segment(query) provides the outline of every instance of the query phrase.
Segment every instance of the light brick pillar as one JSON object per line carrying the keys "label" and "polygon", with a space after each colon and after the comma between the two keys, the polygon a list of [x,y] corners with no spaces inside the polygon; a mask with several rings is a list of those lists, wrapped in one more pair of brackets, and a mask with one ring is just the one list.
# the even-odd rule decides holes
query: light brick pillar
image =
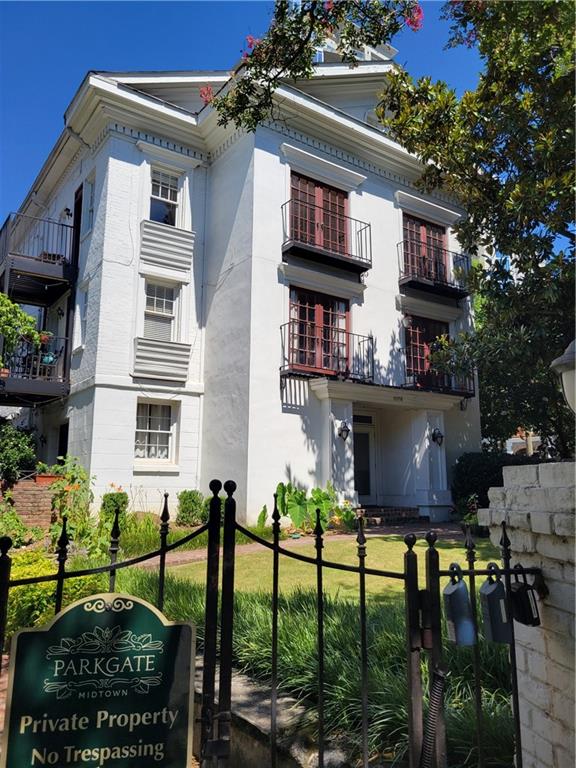
{"label": "light brick pillar", "polygon": [[490,508],[479,512],[479,522],[490,527],[492,541],[498,546],[503,520],[507,524],[514,564],[541,567],[550,594],[545,600],[538,600],[542,626],[534,628],[515,623],[523,761],[524,768],[575,768],[574,680],[575,676],[574,648],[575,644],[575,511],[574,504],[575,482],[575,463],[554,463],[504,468],[504,487],[489,489]]}

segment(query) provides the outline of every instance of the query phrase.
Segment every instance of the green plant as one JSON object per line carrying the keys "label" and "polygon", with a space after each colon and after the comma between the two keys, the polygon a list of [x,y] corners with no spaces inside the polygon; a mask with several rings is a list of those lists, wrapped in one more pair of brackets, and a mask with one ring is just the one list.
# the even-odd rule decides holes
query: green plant
{"label": "green plant", "polygon": [[477,507],[484,508],[489,506],[488,489],[492,487],[503,487],[503,467],[508,466],[541,463],[542,459],[535,457],[515,456],[508,454],[487,452],[463,453],[458,459],[452,469],[452,493],[457,510],[463,515],[462,502],[466,508],[470,496],[477,495]]}
{"label": "green plant", "polygon": [[[205,497],[203,503],[204,515],[204,519],[207,521],[209,517],[210,504],[212,497]],[[224,495],[220,495],[219,497],[221,504],[221,512],[223,515],[225,502],[226,497]]]}
{"label": "green plant", "polygon": [[184,490],[178,493],[178,510],[176,520],[177,525],[197,526],[205,523],[208,518],[208,512],[205,506],[203,494],[199,490],[193,489],[191,490]]}
{"label": "green plant", "polygon": [[15,549],[32,543],[38,540],[42,537],[42,531],[39,527],[28,528],[18,514],[12,502],[12,493],[6,492],[3,499],[0,502],[0,536],[9,536],[12,541],[12,545]]}
{"label": "green plant", "polygon": [[328,483],[326,489],[319,488],[313,488],[308,496],[307,490],[295,487],[290,483],[279,483],[277,487],[278,507],[282,516],[289,516],[295,528],[303,530],[313,530],[316,523],[316,510],[320,510],[320,518],[322,526],[326,529],[330,517],[338,507],[338,502],[336,494],[332,485]]}
{"label": "green plant", "polygon": [[[39,470],[56,476],[58,478],[51,484],[52,498],[52,509],[57,513],[60,523],[65,516],[68,522],[68,533],[75,547],[97,552],[101,547],[96,534],[96,522],[90,513],[90,508],[93,498],[91,486],[92,478],[76,458],[67,454],[63,457],[59,457],[61,463],[50,466],[43,464],[38,465]],[[51,533],[58,535],[62,527],[57,523],[51,529]]]}
{"label": "green plant", "polygon": [[0,335],[3,339],[2,350],[0,357],[0,366],[4,366],[22,339],[25,338],[38,345],[40,342],[39,335],[36,329],[36,320],[22,310],[20,306],[16,303],[11,301],[4,293],[0,293]]}
{"label": "green plant", "polygon": [[[55,581],[12,588],[9,595],[7,618],[7,639],[20,628],[41,625],[53,617],[54,609]],[[43,576],[56,573],[57,565],[55,558],[40,551],[28,551],[14,554],[12,558],[11,577],[13,579]],[[66,605],[85,596],[106,590],[106,575],[93,576],[68,579],[64,582],[63,604]]]}
{"label": "green plant", "polygon": [[121,531],[125,525],[126,515],[129,501],[127,493],[119,489],[104,494],[101,501],[100,516],[100,522],[111,528],[117,512]]}
{"label": "green plant", "polygon": [[20,471],[34,468],[36,462],[35,443],[33,436],[27,431],[17,428],[9,423],[2,423],[0,427],[0,478],[6,486],[12,486],[18,478]]}

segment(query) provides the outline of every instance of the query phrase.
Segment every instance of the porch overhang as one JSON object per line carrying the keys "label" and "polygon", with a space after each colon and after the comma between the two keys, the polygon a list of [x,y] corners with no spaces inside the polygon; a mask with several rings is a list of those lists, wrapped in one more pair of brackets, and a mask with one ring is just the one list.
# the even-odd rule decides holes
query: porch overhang
{"label": "porch overhang", "polygon": [[425,391],[416,391],[399,387],[394,387],[334,380],[325,378],[318,378],[309,380],[309,388],[319,400],[334,399],[383,406],[416,409],[423,409],[447,411],[462,402],[462,395],[440,393]]}

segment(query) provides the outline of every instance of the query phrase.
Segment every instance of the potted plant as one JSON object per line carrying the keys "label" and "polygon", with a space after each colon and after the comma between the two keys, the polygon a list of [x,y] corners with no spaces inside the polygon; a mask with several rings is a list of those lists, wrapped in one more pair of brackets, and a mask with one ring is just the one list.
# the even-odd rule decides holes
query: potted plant
{"label": "potted plant", "polygon": [[42,486],[48,486],[55,482],[59,477],[59,475],[55,474],[50,467],[46,464],[42,462],[38,462],[37,467],[37,473],[35,477],[35,483]]}
{"label": "potted plant", "polygon": [[48,344],[52,338],[53,337],[53,333],[49,331],[43,330],[41,330],[38,335],[40,344]]}

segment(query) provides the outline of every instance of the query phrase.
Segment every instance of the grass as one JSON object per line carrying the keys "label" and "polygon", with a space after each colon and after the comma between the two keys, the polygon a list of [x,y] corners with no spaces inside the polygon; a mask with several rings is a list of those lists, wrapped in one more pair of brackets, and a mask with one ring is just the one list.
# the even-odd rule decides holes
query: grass
{"label": "grass", "polygon": [[[389,592],[368,603],[369,692],[370,750],[374,754],[400,761],[405,757],[407,723],[406,703],[408,698],[404,628],[404,606],[400,593]],[[361,709],[358,605],[352,600],[328,594],[325,601],[325,718],[327,733],[353,757],[359,756]],[[281,595],[279,607],[278,674],[281,691],[294,695],[305,704],[307,715],[298,726],[299,735],[307,734],[313,739],[316,727],[317,665],[316,638],[316,591],[294,587]],[[487,768],[508,768],[512,765],[513,733],[509,702],[509,681],[505,648],[482,642],[480,646],[484,709],[485,764]],[[471,768],[477,764],[472,681],[472,650],[446,644],[444,658],[450,672],[445,696],[450,768]],[[271,623],[270,594],[260,591],[236,592],[233,656],[235,668],[264,683],[269,682],[271,669]],[[166,581],[164,611],[171,619],[192,621],[196,624],[200,647],[203,640],[204,618],[204,585],[169,574]],[[157,591],[157,575],[152,572],[135,569],[121,576],[120,588],[154,602]],[[422,672],[425,684],[428,670],[423,662]]]}
{"label": "grass", "polygon": [[[260,552],[245,554],[237,551],[235,566],[235,581],[237,588],[244,592],[271,591],[272,581],[272,553],[264,548]],[[397,572],[403,572],[403,560],[406,547],[401,536],[369,536],[367,544],[366,567]],[[316,574],[314,566],[286,557],[281,557],[279,572],[281,591],[288,592],[297,588],[306,589],[316,589]],[[358,575],[327,568],[324,571],[324,589],[329,594],[352,599],[358,599]],[[343,564],[358,565],[357,546],[354,540],[334,535],[326,537],[323,555],[325,560]],[[401,580],[372,576],[368,576],[366,586],[369,599],[378,600],[392,593],[403,593],[403,584]],[[453,540],[446,540],[436,542],[442,568],[446,568],[455,561],[466,567],[465,552],[462,544]],[[197,562],[192,564],[172,567],[171,572],[176,576],[197,583],[204,583],[206,576],[206,562]],[[482,568],[491,560],[499,560],[499,552],[487,539],[477,542],[477,567]],[[414,549],[418,556],[420,586],[425,585],[425,553],[428,547],[425,541],[418,541]],[[314,542],[311,537],[306,543],[298,547],[297,552],[315,558]]]}

